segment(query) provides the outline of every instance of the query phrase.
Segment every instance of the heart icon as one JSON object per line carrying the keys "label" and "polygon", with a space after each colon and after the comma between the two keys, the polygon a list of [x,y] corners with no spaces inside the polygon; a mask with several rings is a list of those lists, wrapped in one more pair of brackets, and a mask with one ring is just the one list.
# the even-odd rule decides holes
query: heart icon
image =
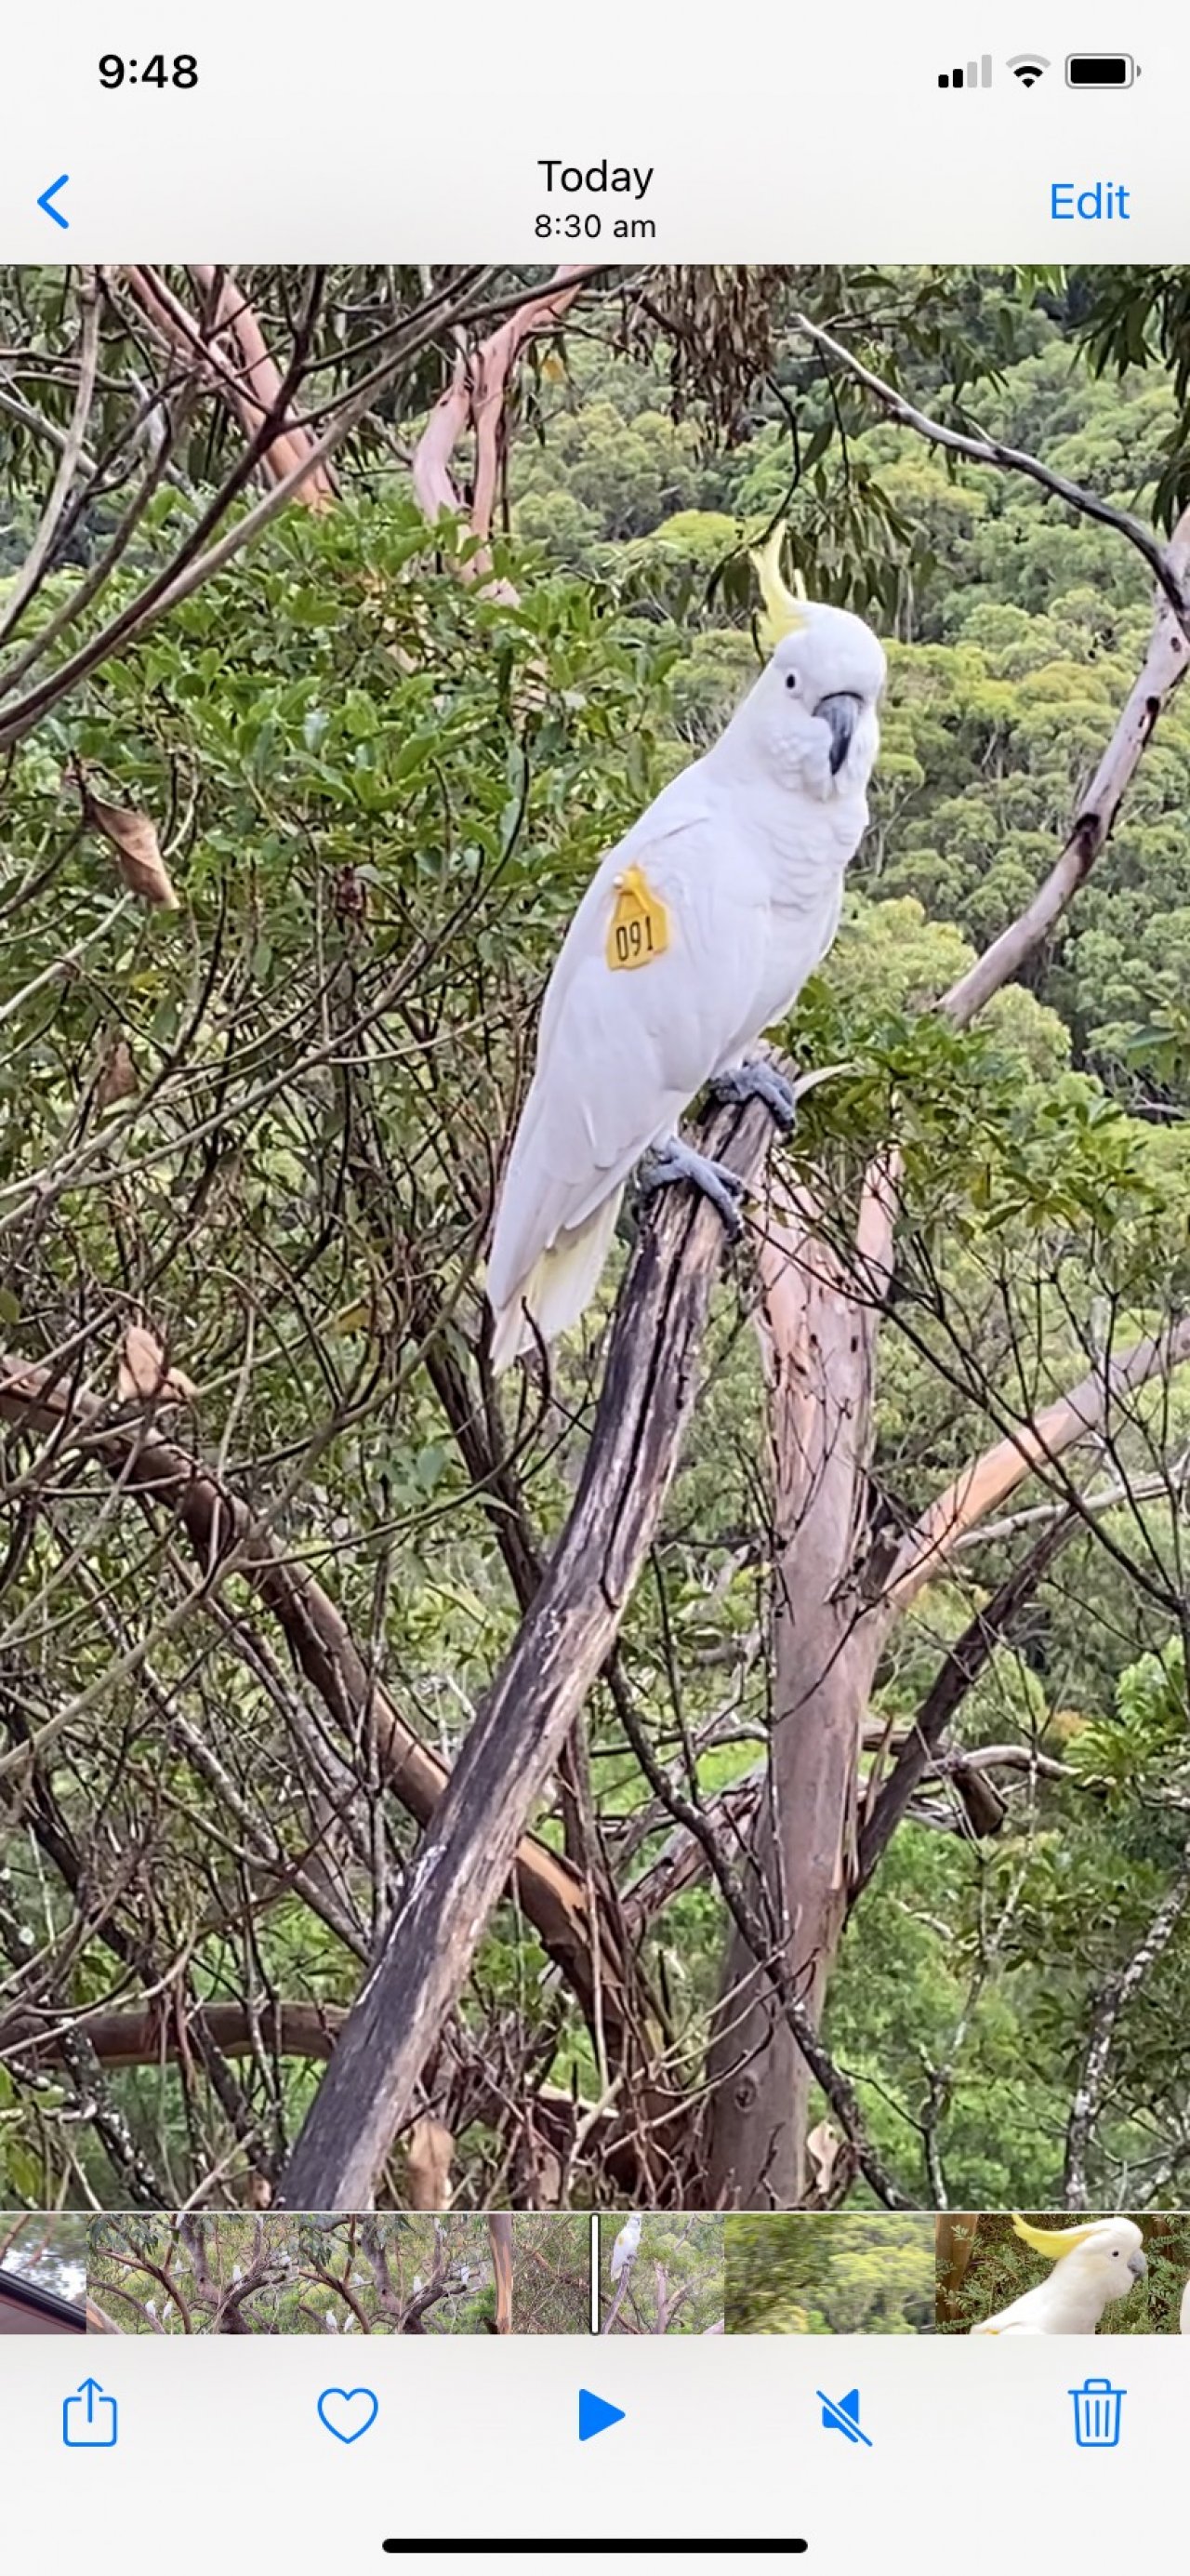
{"label": "heart icon", "polygon": [[327,2388],[321,2394],[317,2402],[317,2411],[326,2429],[345,2445],[353,2443],[369,2430],[378,2415],[378,2400],[374,2392],[363,2387],[349,2391],[339,2388]]}

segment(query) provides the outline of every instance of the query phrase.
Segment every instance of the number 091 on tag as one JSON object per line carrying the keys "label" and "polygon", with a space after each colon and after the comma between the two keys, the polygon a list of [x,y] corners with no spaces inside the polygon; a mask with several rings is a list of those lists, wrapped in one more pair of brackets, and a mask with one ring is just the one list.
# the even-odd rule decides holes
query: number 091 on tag
{"label": "number 091 on tag", "polygon": [[606,960],[610,971],[629,971],[651,964],[669,948],[669,927],[667,909],[638,867],[631,867],[617,880],[616,898],[606,945]]}

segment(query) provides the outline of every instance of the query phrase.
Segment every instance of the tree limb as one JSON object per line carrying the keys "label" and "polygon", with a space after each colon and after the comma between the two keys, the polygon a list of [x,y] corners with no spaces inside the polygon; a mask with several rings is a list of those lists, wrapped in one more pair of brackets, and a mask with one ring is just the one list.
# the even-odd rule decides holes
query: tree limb
{"label": "tree limb", "polygon": [[[265,2000],[258,2006],[209,2003],[183,2012],[141,2008],[83,2008],[71,2014],[69,2027],[84,2035],[101,2066],[112,2068],[184,2062],[199,2034],[226,2057],[257,2057],[262,2047],[278,2057],[328,2059],[345,2016],[343,2007]],[[65,2031],[64,2018],[50,2012],[36,2013],[18,2008],[0,2017],[0,2064],[19,2057],[32,2063],[60,2058]]]}
{"label": "tree limb", "polygon": [[1075,1387],[967,1466],[901,1541],[881,1604],[885,1614],[907,1610],[925,1585],[942,1571],[955,1548],[988,1513],[997,1509],[1032,1474],[1057,1461],[1080,1441],[1104,1431],[1115,1403],[1157,1378],[1164,1378],[1190,1360],[1190,1316],[1158,1334],[1147,1335],[1103,1367],[1089,1372]]}
{"label": "tree limb", "polygon": [[[393,2136],[412,2106],[421,2065],[462,1988],[529,1814],[619,1630],[631,1591],[655,1535],[696,1394],[698,1354],[723,1245],[722,1223],[711,1206],[678,1189],[641,1230],[616,1313],[596,1419],[574,1505],[519,1634],[466,1739],[439,1813],[418,1855],[409,1896],[375,1972],[355,2006],[294,2151],[283,2192],[290,2206],[366,2205]],[[706,1149],[755,1186],[772,1130],[767,1113],[753,1103],[741,1114],[719,1112],[708,1124]]]}
{"label": "tree limb", "polygon": [[439,398],[418,441],[412,464],[413,489],[425,517],[432,525],[443,511],[459,513],[465,506],[451,469],[455,449],[468,431],[474,435],[475,453],[468,521],[479,545],[461,567],[464,580],[482,581],[489,595],[515,601],[517,594],[510,584],[491,582],[490,540],[499,488],[505,415],[513,373],[522,347],[533,336],[560,323],[594,273],[589,265],[562,264],[556,269],[547,289],[515,310],[490,336],[471,349],[460,348],[450,384]]}

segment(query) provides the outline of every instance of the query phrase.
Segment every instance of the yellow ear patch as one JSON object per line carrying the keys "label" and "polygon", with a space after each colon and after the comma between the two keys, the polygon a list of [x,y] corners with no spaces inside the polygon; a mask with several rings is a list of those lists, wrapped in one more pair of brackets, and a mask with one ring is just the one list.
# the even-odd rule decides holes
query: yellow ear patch
{"label": "yellow ear patch", "polygon": [[616,899],[604,953],[610,971],[630,971],[656,961],[669,947],[669,921],[666,905],[649,884],[642,870],[633,864],[616,879]]}
{"label": "yellow ear patch", "polygon": [[1044,2229],[1033,2226],[1018,2213],[1013,2212],[1013,2229],[1021,2240],[1046,2259],[1059,2260],[1087,2240],[1095,2233],[1100,2222],[1096,2221],[1067,2230]]}
{"label": "yellow ear patch", "polygon": [[799,602],[805,598],[804,583],[795,569],[793,592],[787,586],[780,571],[786,531],[779,521],[761,547],[752,553],[763,602],[763,613],[757,620],[760,640],[766,651],[771,653],[785,636],[805,626],[806,619]]}

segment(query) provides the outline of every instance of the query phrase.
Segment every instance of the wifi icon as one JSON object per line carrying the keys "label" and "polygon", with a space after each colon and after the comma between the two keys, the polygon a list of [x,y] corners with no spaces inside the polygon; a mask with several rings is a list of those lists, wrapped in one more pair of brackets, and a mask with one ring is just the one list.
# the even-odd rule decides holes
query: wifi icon
{"label": "wifi icon", "polygon": [[1035,54],[1017,56],[1009,59],[1007,67],[1016,79],[1027,88],[1035,86],[1049,66],[1048,58]]}

